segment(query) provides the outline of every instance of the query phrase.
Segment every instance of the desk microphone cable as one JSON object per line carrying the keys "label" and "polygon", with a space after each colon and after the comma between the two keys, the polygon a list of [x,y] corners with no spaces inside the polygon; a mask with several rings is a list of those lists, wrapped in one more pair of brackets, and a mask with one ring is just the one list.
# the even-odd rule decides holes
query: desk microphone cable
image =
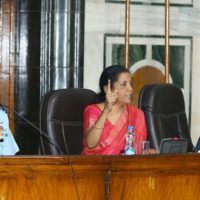
{"label": "desk microphone cable", "polygon": [[161,113],[157,112],[153,112],[153,111],[152,107],[148,106],[147,104],[143,104],[142,107],[142,109],[150,112],[155,116],[162,120],[164,123],[162,124],[166,125],[164,126],[173,132],[174,133],[178,135],[178,137],[183,138],[189,139],[188,140],[188,141],[191,146],[193,152],[195,152],[195,148],[191,140],[190,135],[189,137],[185,137],[187,136],[182,132],[178,130],[170,124],[170,123],[167,119],[163,117]]}
{"label": "desk microphone cable", "polygon": [[9,109],[10,110],[20,118],[24,120],[26,122],[36,130],[39,132],[39,135],[47,139],[48,142],[58,149],[58,150],[61,155],[65,155],[64,154],[61,149],[59,145],[58,145],[56,141],[51,138],[44,132],[40,129],[34,124],[30,121],[24,117],[15,110],[9,106],[2,104],[0,104],[0,108],[4,108],[2,109],[6,112],[4,109],[5,108]]}
{"label": "desk microphone cable", "polygon": [[71,158],[68,147],[67,142],[65,139],[64,134],[65,136],[64,131],[64,126],[62,122],[62,132],[65,144],[66,144],[67,155],[69,160],[69,162],[71,169],[72,172],[74,185],[76,190],[77,198],[79,200],[80,200],[78,189],[76,182],[75,175],[73,167]]}

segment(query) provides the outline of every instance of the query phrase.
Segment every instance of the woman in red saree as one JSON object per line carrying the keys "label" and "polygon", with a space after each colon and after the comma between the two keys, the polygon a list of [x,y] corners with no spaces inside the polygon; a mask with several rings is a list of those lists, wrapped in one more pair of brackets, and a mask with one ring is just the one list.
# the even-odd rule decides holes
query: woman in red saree
{"label": "woman in red saree", "polygon": [[84,122],[83,126],[84,132],[84,140],[83,144],[84,146],[82,154],[87,155],[114,155],[123,154],[125,149],[126,139],[125,139],[127,131],[128,126],[134,126],[135,139],[136,153],[137,155],[137,141],[146,141],[147,134],[145,120],[143,112],[137,108],[130,106],[132,94],[131,77],[129,71],[125,68],[121,66],[110,66],[104,70],[100,78],[100,86],[101,92],[99,95],[100,103],[90,105],[85,109],[84,116]]}

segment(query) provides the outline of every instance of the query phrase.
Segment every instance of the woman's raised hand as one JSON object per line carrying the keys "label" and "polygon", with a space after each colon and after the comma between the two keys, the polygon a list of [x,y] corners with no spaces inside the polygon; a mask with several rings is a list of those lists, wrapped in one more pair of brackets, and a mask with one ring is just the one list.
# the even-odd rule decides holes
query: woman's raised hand
{"label": "woman's raised hand", "polygon": [[114,91],[114,93],[111,89],[111,82],[109,79],[108,82],[106,93],[106,102],[105,107],[108,108],[109,112],[110,111],[112,110],[112,106],[116,103],[118,97],[117,92],[117,90]]}

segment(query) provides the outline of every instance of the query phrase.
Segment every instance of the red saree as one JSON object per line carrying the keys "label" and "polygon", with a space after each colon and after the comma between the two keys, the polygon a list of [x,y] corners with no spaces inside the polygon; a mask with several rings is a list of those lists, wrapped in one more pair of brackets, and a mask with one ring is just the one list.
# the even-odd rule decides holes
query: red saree
{"label": "red saree", "polygon": [[86,146],[85,141],[85,130],[90,127],[94,125],[95,121],[97,120],[101,113],[100,109],[97,105],[93,104],[94,105],[89,105],[85,110],[84,115],[83,132],[84,130],[83,141],[83,146],[84,146],[83,150],[81,154],[86,155],[116,155],[121,154],[124,152],[126,141],[125,139],[127,131],[128,126],[130,125],[134,126],[135,137],[136,151],[136,155],[137,153],[137,142],[146,140],[147,133],[144,115],[142,111],[132,106],[128,105],[127,105],[125,110],[120,116],[114,125],[107,119],[104,126],[101,137],[96,147],[91,149]]}

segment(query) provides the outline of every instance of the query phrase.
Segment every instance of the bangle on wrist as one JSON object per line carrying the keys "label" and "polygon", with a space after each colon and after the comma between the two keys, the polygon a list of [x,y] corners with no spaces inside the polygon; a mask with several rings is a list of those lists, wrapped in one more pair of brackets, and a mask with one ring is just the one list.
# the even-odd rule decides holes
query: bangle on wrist
{"label": "bangle on wrist", "polygon": [[99,127],[93,126],[94,128],[99,129],[103,129],[105,127]]}

